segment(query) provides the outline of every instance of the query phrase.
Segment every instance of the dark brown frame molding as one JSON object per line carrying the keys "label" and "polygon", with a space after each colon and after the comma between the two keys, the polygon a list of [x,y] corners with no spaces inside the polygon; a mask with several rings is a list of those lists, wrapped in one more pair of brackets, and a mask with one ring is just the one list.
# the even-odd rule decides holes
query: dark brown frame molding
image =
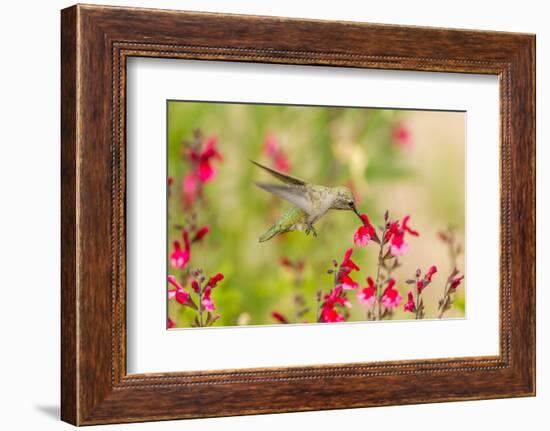
{"label": "dark brown frame molding", "polygon": [[[61,419],[78,425],[375,406],[525,396],[535,395],[535,35],[399,26],[110,7],[77,5],[62,11],[61,40],[61,92],[62,290],[62,374]],[[330,66],[402,70],[454,72],[498,75],[500,79],[501,154],[500,355],[492,357],[469,357],[428,360],[256,369],[128,375],[126,371],[125,330],[126,275],[125,270],[125,151],[126,58],[133,56]]]}

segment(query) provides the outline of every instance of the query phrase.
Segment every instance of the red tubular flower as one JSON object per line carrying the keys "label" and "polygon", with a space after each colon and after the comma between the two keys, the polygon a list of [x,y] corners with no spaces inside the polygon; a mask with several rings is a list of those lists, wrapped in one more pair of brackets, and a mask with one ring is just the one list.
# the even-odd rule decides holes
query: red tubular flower
{"label": "red tubular flower", "polygon": [[191,157],[198,161],[197,175],[200,181],[204,183],[212,180],[216,172],[215,168],[211,164],[211,160],[212,158],[220,160],[222,159],[221,154],[216,150],[217,138],[214,136],[210,136],[207,140],[204,149],[197,155],[195,152]]}
{"label": "red tubular flower", "polygon": [[208,160],[204,160],[200,162],[199,163],[198,168],[197,175],[200,181],[204,182],[208,182],[209,181],[213,178],[215,174],[215,170]]}
{"label": "red tubular flower", "polygon": [[410,215],[407,215],[403,218],[401,226],[403,230],[414,236],[419,236],[419,233],[415,230],[411,229],[408,225],[408,222],[410,218]]}
{"label": "red tubular flower", "polygon": [[265,137],[263,151],[266,156],[271,157],[276,154],[278,150],[278,146],[276,137],[272,134],[270,134]]}
{"label": "red tubular flower", "polygon": [[184,228],[182,235],[184,243],[184,249],[182,249],[179,241],[175,240],[173,244],[174,246],[174,250],[171,255],[171,263],[172,267],[179,269],[183,269],[189,261],[190,257],[190,243],[188,233]]}
{"label": "red tubular flower", "polygon": [[360,285],[352,279],[347,273],[342,273],[338,278],[338,280],[340,284],[344,290],[350,290],[357,289]]}
{"label": "red tubular flower", "polygon": [[456,275],[451,281],[451,284],[450,289],[454,291],[455,289],[459,287],[461,283],[464,278],[464,275],[460,276]]}
{"label": "red tubular flower", "polygon": [[[205,285],[201,295],[199,299],[203,309],[209,312],[215,311],[215,305],[211,295],[213,290],[217,285],[224,277],[222,273],[218,273],[211,277]],[[197,280],[192,280],[191,285],[194,292],[198,294],[201,294],[200,285]]]}
{"label": "red tubular flower", "polygon": [[201,303],[205,310],[211,312],[215,310],[215,305],[211,297],[212,286],[208,285],[207,285],[204,290],[202,299]]}
{"label": "red tubular flower", "polygon": [[264,141],[263,152],[266,156],[270,158],[275,167],[280,171],[285,172],[290,172],[290,164],[288,158],[278,144],[275,135],[267,135]]}
{"label": "red tubular flower", "polygon": [[200,290],[200,287],[198,282],[196,281],[198,280],[193,279],[191,283],[191,286],[194,292],[198,294]]}
{"label": "red tubular flower", "polygon": [[281,313],[277,311],[273,311],[271,314],[271,315],[274,319],[280,323],[285,324],[289,323],[288,322],[288,321]]}
{"label": "red tubular flower", "polygon": [[223,280],[224,279],[224,275],[221,273],[217,273],[217,274],[210,278],[207,284],[207,286],[209,286],[212,288],[216,287],[217,283]]}
{"label": "red tubular flower", "polygon": [[401,223],[397,222],[393,222],[388,229],[386,233],[386,241],[391,240],[390,251],[393,256],[401,256],[405,254],[408,250],[408,246],[405,242],[405,234],[407,233],[413,236],[419,236],[419,233],[408,226],[408,222],[411,216],[407,215],[403,219]]}
{"label": "red tubular flower", "polygon": [[[423,290],[425,288],[430,284],[432,280],[432,276],[436,273],[437,273],[437,267],[434,265],[432,265],[425,274],[423,278],[424,279],[418,280],[416,284],[418,293],[420,294]],[[421,272],[417,272],[417,277],[419,277]]]}
{"label": "red tubular flower", "polygon": [[387,241],[391,239],[393,235],[397,234],[399,231],[399,222],[397,221],[393,222],[392,222],[386,232],[385,239]]}
{"label": "red tubular flower", "polygon": [[185,176],[183,180],[182,187],[183,198],[185,205],[189,206],[193,205],[194,202],[199,195],[199,188],[197,178],[194,173],[190,173]]}
{"label": "red tubular flower", "polygon": [[209,232],[209,227],[207,226],[205,226],[203,227],[197,231],[193,239],[193,242],[199,241],[203,239]]}
{"label": "red tubular flower", "polygon": [[281,152],[275,157],[274,163],[275,161],[275,167],[279,170],[283,172],[289,172],[290,170],[290,163],[287,158],[286,155]]}
{"label": "red tubular flower", "polygon": [[346,270],[349,270],[348,273],[352,271],[352,270],[359,271],[360,271],[360,269],[351,259],[351,257],[353,253],[353,249],[351,248],[346,251],[346,252],[342,261],[340,265],[341,268],[346,268]]}
{"label": "red tubular flower", "polygon": [[393,130],[393,139],[395,144],[399,147],[403,149],[409,149],[413,147],[414,143],[411,130],[403,124],[398,124]]}
{"label": "red tubular flower", "polygon": [[404,304],[404,311],[406,312],[410,312],[414,313],[416,310],[416,308],[412,292],[408,292],[408,299],[407,303]]}
{"label": "red tubular flower", "polygon": [[219,160],[223,159],[220,153],[216,150],[217,141],[217,137],[213,135],[208,137],[206,141],[205,147],[200,156],[201,160],[208,160],[213,158]]}
{"label": "red tubular flower", "polygon": [[376,302],[375,291],[375,285],[374,281],[370,276],[367,279],[368,286],[357,292],[356,296],[359,302],[364,305],[370,308],[374,306]]}
{"label": "red tubular flower", "polygon": [[381,301],[382,303],[387,309],[392,310],[398,307],[402,300],[402,297],[399,292],[392,287],[395,285],[395,280],[392,278],[390,278],[387,286],[382,296]]}
{"label": "red tubular flower", "polygon": [[431,266],[426,274],[425,278],[430,282],[432,281],[432,277],[436,272],[437,274],[437,268],[434,264],[433,266]]}
{"label": "red tubular flower", "polygon": [[216,171],[212,163],[213,159],[221,160],[223,156],[216,150],[217,138],[214,136],[209,136],[203,146],[200,140],[191,148],[187,150],[186,154],[191,164],[191,171],[184,176],[182,187],[182,193],[185,206],[192,206],[195,200],[202,195],[202,184],[208,182],[214,178]]}
{"label": "red tubular flower", "polygon": [[176,323],[171,319],[169,318],[168,317],[167,324],[168,329],[172,329],[172,328],[176,327]]}
{"label": "red tubular flower", "polygon": [[362,247],[367,246],[370,240],[376,236],[376,232],[374,226],[370,222],[368,216],[365,214],[361,214],[361,218],[363,221],[363,225],[355,232],[354,237],[354,241],[355,245]]}
{"label": "red tubular flower", "polygon": [[408,250],[408,246],[409,245],[404,242],[404,233],[401,232],[396,234],[392,237],[390,251],[393,256],[403,256]]}
{"label": "red tubular flower", "polygon": [[352,289],[357,289],[360,285],[350,277],[350,273],[355,270],[355,271],[359,271],[359,268],[351,258],[353,251],[351,248],[346,251],[344,258],[339,267],[337,275],[337,279],[338,287],[340,287],[347,290]]}
{"label": "red tubular flower", "polygon": [[351,304],[343,294],[343,288],[339,285],[334,288],[330,293],[324,296],[325,301],[322,305],[321,312],[321,320],[326,323],[341,322],[345,320],[345,316],[336,310],[336,306],[342,306],[350,308]]}
{"label": "red tubular flower", "polygon": [[321,313],[321,320],[326,323],[332,323],[341,322],[345,321],[345,318],[343,314],[337,312],[334,306],[323,306]]}
{"label": "red tubular flower", "polygon": [[172,275],[168,275],[168,282],[176,288],[168,290],[168,300],[175,298],[178,302],[182,304],[186,304],[190,298],[190,294],[178,283],[176,277]]}

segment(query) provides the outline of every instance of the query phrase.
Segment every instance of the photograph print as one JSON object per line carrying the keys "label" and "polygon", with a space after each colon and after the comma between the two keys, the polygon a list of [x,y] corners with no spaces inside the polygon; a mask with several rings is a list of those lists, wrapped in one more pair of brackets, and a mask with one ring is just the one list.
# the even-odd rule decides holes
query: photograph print
{"label": "photograph print", "polygon": [[169,100],[167,104],[167,325],[168,329],[257,325],[320,324],[465,318],[465,112],[322,106],[277,105]]}

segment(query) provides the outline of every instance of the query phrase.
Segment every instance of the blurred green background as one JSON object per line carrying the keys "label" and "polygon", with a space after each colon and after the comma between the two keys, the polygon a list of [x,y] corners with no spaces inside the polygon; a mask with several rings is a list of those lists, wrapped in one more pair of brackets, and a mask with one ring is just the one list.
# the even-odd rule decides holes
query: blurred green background
{"label": "blurred green background", "polygon": [[[451,265],[446,245],[437,237],[437,232],[453,225],[460,243],[464,244],[465,192],[465,114],[460,112],[438,112],[377,109],[234,104],[168,101],[168,175],[173,178],[169,206],[168,257],[173,239],[181,239],[181,232],[173,226],[188,223],[193,213],[199,225],[208,225],[211,230],[202,243],[193,244],[190,268],[202,268],[209,276],[221,271],[226,277],[213,292],[217,313],[221,316],[215,325],[270,324],[278,323],[270,316],[273,311],[281,312],[292,322],[315,321],[316,290],[327,292],[332,288],[332,276],[326,273],[333,259],[341,260],[345,250],[353,246],[353,234],[360,224],[352,212],[331,211],[315,225],[319,236],[314,238],[301,232],[291,232],[260,244],[257,239],[291,204],[271,196],[254,185],[255,181],[273,179],[250,163],[251,158],[273,167],[272,160],[265,154],[265,139],[271,137],[288,160],[291,174],[321,185],[352,185],[361,212],[368,214],[373,224],[380,226],[385,209],[389,210],[391,219],[399,219],[411,214],[410,226],[420,232],[419,238],[408,237],[409,251],[400,261],[403,265],[394,273],[398,288],[405,301],[410,287],[403,281],[413,277],[417,267],[424,271],[434,264],[440,270],[423,294],[427,318],[437,317],[437,302],[441,297]],[[215,135],[223,161],[211,162],[217,171],[214,179],[205,185],[204,201],[195,204],[193,210],[183,208],[181,194],[183,177],[190,169],[189,160],[182,155],[182,140],[191,141],[195,129],[200,129],[205,137]],[[362,269],[353,277],[364,287],[367,275],[375,276],[378,247],[372,242],[365,248],[354,247],[354,260]],[[194,315],[192,310],[170,300],[169,315],[179,327],[188,327]],[[458,290],[453,308],[444,317],[464,317],[465,282]],[[282,257],[304,261],[305,267],[298,285],[292,271],[280,264]],[[299,289],[310,310],[297,319],[294,296]],[[358,304],[351,291],[352,306],[350,320],[365,320],[365,308]],[[414,318],[413,314],[403,312],[402,304],[393,317],[398,320]],[[457,261],[460,272],[465,270],[462,254]],[[169,274],[179,275],[168,265]]]}

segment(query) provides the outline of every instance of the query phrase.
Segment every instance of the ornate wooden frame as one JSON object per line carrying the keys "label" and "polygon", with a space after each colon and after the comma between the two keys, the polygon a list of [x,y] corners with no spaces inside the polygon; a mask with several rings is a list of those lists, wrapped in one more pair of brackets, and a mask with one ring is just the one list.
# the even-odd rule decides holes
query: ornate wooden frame
{"label": "ornate wooden frame", "polygon": [[[276,18],[78,5],[62,11],[61,41],[62,53],[62,152],[62,386],[61,419],[76,425],[360,407],[535,395],[535,35]],[[501,136],[501,211],[500,352],[498,356],[300,367],[128,375],[125,366],[125,95],[126,58],[136,56],[406,70],[491,74],[500,76]]]}

